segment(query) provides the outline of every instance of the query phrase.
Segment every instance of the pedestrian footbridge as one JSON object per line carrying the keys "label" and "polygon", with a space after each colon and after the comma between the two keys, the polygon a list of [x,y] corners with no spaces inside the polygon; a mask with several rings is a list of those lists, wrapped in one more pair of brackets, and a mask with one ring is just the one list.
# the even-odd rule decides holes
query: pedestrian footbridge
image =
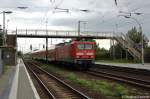
{"label": "pedestrian footbridge", "polygon": [[141,60],[142,56],[141,48],[135,48],[135,43],[126,35],[122,33],[106,32],[87,31],[81,32],[80,33],[76,31],[62,30],[49,30],[33,29],[20,29],[13,31],[9,32],[8,36],[9,35],[15,35],[16,37],[25,38],[82,38],[89,39],[87,38],[92,39],[110,39],[115,40],[122,45],[122,49],[123,48],[129,52],[135,59]]}

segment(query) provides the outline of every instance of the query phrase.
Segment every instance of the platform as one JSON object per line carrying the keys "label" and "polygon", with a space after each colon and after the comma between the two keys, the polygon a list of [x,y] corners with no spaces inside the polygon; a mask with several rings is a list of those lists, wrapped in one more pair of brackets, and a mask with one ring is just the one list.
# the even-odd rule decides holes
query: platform
{"label": "platform", "polygon": [[110,66],[123,67],[128,68],[139,69],[146,70],[150,70],[150,63],[145,63],[144,65],[142,64],[136,64],[132,63],[134,64],[130,63],[113,63],[99,62],[95,62],[95,64],[105,65]]}
{"label": "platform", "polygon": [[8,99],[10,91],[14,77],[16,69],[16,66],[9,66],[7,71],[2,75],[0,77],[0,99]]}
{"label": "platform", "polygon": [[16,68],[16,70],[12,85],[10,92],[9,97],[8,99],[40,99],[40,98],[34,86],[32,81],[26,68],[22,60],[23,59],[19,59],[18,64]]}

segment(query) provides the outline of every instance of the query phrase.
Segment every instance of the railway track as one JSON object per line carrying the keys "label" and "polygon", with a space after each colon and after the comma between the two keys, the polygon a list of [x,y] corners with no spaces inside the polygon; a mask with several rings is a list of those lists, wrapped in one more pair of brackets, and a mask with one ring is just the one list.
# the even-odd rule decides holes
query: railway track
{"label": "railway track", "polygon": [[30,62],[25,62],[25,63],[27,67],[32,73],[36,78],[41,86],[44,88],[46,94],[48,95],[49,99],[90,99],[90,98],[79,91],[73,88],[69,85],[63,81],[59,79],[53,75],[42,69],[38,66],[37,65]]}
{"label": "railway track", "polygon": [[100,77],[104,77],[105,78],[114,80],[125,83],[132,84],[132,85],[140,87],[144,89],[150,90],[150,81],[149,80],[145,80],[141,78],[142,79],[138,78],[140,79],[129,76],[124,75],[120,75],[113,73],[110,72],[108,71],[109,72],[105,71],[98,70],[100,71],[96,70],[93,70],[91,69],[88,71],[85,72],[88,73],[88,74]]}
{"label": "railway track", "polygon": [[[99,68],[97,69],[91,69],[88,71],[85,72],[87,73],[94,76],[103,77],[109,79],[110,79],[121,82],[130,84],[136,86],[140,87],[144,89],[150,90],[150,80],[148,80],[140,78],[124,75],[118,75],[118,72],[117,75],[114,71],[112,74],[109,69],[109,72],[107,68],[105,69],[104,70],[104,71]],[[127,70],[126,72],[128,72]]]}

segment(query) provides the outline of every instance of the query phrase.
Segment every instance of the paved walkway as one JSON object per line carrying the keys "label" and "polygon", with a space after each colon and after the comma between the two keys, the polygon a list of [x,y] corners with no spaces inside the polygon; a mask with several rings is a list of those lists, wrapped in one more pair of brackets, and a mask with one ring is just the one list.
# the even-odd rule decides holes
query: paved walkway
{"label": "paved walkway", "polygon": [[8,99],[10,91],[12,84],[16,69],[16,66],[10,66],[9,68],[8,66],[8,70],[4,73],[6,74],[3,74],[0,78],[0,99]]}
{"label": "paved walkway", "polygon": [[144,65],[140,64],[136,64],[124,63],[110,63],[100,62],[96,62],[96,64],[99,64],[112,66],[125,67],[129,68],[142,69],[150,70],[150,63],[145,63]]}
{"label": "paved walkway", "polygon": [[30,77],[24,64],[22,60],[20,58],[19,60],[19,64],[17,66],[16,72],[13,82],[11,90],[9,97],[9,99],[40,99],[40,98],[36,90]]}

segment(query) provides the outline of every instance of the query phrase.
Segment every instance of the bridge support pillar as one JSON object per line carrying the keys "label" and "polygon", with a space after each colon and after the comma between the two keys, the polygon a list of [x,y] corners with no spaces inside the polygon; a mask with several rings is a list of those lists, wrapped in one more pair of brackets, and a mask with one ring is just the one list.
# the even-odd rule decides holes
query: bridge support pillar
{"label": "bridge support pillar", "polygon": [[48,62],[48,37],[46,37],[46,62]]}

